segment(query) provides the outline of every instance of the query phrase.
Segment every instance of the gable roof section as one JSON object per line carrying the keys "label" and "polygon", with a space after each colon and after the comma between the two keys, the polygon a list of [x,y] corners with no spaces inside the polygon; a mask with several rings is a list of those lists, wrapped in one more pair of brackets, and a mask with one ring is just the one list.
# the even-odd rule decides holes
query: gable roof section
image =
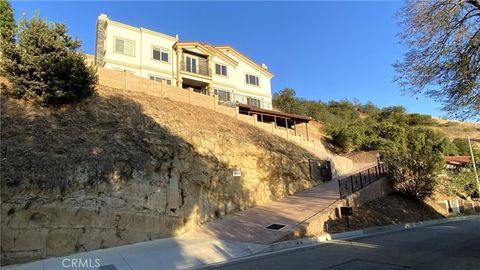
{"label": "gable roof section", "polygon": [[266,69],[259,65],[255,62],[229,45],[215,45],[217,46],[213,46],[220,51],[225,52],[231,52],[238,57],[262,73],[269,78],[273,78],[273,74]]}
{"label": "gable roof section", "polygon": [[177,41],[175,45],[173,46],[178,47],[184,47],[186,48],[191,47],[195,47],[202,51],[203,51],[208,54],[217,56],[228,63],[236,67],[239,63],[224,53],[219,50],[208,44],[196,41]]}

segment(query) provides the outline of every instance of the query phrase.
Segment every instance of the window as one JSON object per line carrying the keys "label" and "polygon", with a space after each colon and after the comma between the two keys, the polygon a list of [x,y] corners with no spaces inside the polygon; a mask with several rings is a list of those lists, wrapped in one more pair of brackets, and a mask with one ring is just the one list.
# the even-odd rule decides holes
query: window
{"label": "window", "polygon": [[135,56],[135,42],[133,41],[120,38],[115,38],[115,52],[125,54],[131,56]]}
{"label": "window", "polygon": [[256,76],[248,74],[246,74],[246,83],[249,84],[257,86],[259,86],[259,78]]}
{"label": "window", "polygon": [[218,96],[218,100],[220,101],[227,102],[231,100],[231,93],[227,91],[216,89],[214,89],[214,94]]}
{"label": "window", "polygon": [[197,59],[193,57],[187,56],[186,57],[186,71],[194,73],[197,73]]}
{"label": "window", "polygon": [[260,100],[255,98],[250,98],[250,96],[247,100],[247,104],[254,107],[260,108]]}
{"label": "window", "polygon": [[215,64],[215,74],[225,76],[227,76],[227,66],[225,65],[219,64]]}
{"label": "window", "polygon": [[153,80],[159,82],[164,81],[169,85],[171,85],[172,81],[169,79],[168,79],[161,77],[153,75],[149,75],[150,80]]}
{"label": "window", "polygon": [[155,61],[156,60],[160,61],[169,63],[169,52],[168,50],[154,47],[152,51],[152,57]]}

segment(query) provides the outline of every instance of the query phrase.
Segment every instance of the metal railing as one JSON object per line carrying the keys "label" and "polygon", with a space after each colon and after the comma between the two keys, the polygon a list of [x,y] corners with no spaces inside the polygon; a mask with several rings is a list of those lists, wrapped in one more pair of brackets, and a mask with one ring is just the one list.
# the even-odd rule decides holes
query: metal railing
{"label": "metal railing", "polygon": [[[249,98],[253,98],[248,96],[234,93],[232,99],[232,101],[240,103],[241,104],[252,105],[254,104],[249,103]],[[256,107],[263,109],[271,110],[272,108],[272,103],[270,102],[268,102],[257,99],[259,101],[257,102],[256,102],[258,106]]]}
{"label": "metal railing", "polygon": [[211,70],[209,69],[208,64],[202,64],[202,62],[198,62],[200,63],[196,65],[187,64],[185,61],[181,61],[181,70],[201,75],[207,76],[211,76]]}
{"label": "metal railing", "polygon": [[375,166],[371,167],[366,170],[351,175],[345,178],[338,180],[339,188],[340,198],[343,199],[349,195],[354,193],[381,179],[386,176],[387,170],[386,164],[379,163]]}

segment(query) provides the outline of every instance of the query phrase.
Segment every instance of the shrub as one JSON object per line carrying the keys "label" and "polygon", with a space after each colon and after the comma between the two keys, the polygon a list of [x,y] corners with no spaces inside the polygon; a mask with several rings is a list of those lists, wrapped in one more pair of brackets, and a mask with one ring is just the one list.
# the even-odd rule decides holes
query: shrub
{"label": "shrub", "polygon": [[30,20],[22,19],[19,24],[18,40],[14,46],[6,47],[2,62],[2,67],[7,78],[13,84],[9,93],[16,98],[31,99],[35,100],[42,105],[68,103],[77,101],[93,94],[97,78],[93,67],[87,67],[84,56],[81,52],[77,52],[82,42],[69,36],[65,25],[60,23],[49,23],[41,19],[38,15],[34,15]]}
{"label": "shrub", "polygon": [[377,150],[381,151],[386,150],[389,148],[397,147],[401,147],[405,144],[406,138],[405,129],[402,127],[390,122],[382,122],[373,124],[367,129],[365,138],[361,149],[366,151],[373,150]]}
{"label": "shrub", "polygon": [[413,126],[432,126],[436,125],[436,123],[434,119],[429,115],[427,115],[412,113],[414,114],[408,114],[407,117],[407,121],[408,125]]}
{"label": "shrub", "polygon": [[429,129],[423,129],[418,128],[408,130],[406,144],[403,146],[399,145],[393,148],[387,149],[382,152],[383,159],[389,168],[396,190],[408,196],[423,200],[432,194],[437,184],[437,177],[443,170],[443,150],[447,143],[447,139],[439,134]]}
{"label": "shrub", "polygon": [[359,125],[351,125],[346,128],[343,128],[333,132],[332,135],[332,144],[336,146],[343,152],[348,152],[354,150],[359,150],[365,139],[365,130],[363,126]]}

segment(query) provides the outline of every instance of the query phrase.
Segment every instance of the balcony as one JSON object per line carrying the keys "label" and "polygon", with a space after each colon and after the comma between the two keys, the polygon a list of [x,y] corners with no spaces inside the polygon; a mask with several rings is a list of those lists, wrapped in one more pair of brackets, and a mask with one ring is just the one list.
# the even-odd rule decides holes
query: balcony
{"label": "balcony", "polygon": [[187,72],[201,75],[211,77],[211,70],[209,69],[207,60],[203,61],[199,61],[198,64],[195,64],[191,62],[181,61],[181,70]]}

